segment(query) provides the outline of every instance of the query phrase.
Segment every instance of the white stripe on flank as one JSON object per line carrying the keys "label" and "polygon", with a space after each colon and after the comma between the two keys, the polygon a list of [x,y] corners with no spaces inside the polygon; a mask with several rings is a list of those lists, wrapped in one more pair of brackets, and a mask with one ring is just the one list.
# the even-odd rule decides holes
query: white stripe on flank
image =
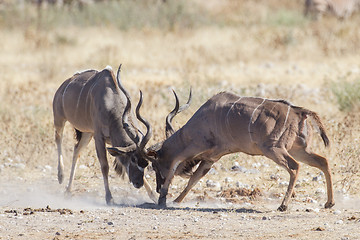
{"label": "white stripe on flank", "polygon": [[226,115],[226,127],[229,132],[230,136],[235,140],[231,134],[232,130],[231,132],[229,121],[228,116],[230,112],[236,103],[237,103],[243,98],[241,97],[236,101],[235,101],[229,109]]}
{"label": "white stripe on flank", "polygon": [[82,95],[83,90],[86,85],[86,82],[81,89],[80,93],[79,94],[76,107],[76,118],[78,114],[79,105],[80,101],[81,94]]}
{"label": "white stripe on flank", "polygon": [[253,142],[252,136],[251,133],[251,128],[252,120],[256,111],[266,100],[267,99],[263,99],[263,100],[254,110],[250,119],[248,127],[248,130],[251,142]]}
{"label": "white stripe on flank", "polygon": [[[270,114],[276,106],[277,106],[278,102],[272,107],[271,111],[270,109]],[[264,123],[264,124],[269,120],[270,116],[268,116]]]}
{"label": "white stripe on flank", "polygon": [[291,106],[289,105],[288,107],[287,114],[285,119],[284,126],[284,128],[288,119],[289,114]]}
{"label": "white stripe on flank", "polygon": [[286,125],[288,118],[291,107],[289,104],[286,116],[284,123],[283,129],[282,130],[280,134],[279,135],[279,140],[281,136],[282,136],[286,129]]}
{"label": "white stripe on flank", "polygon": [[86,99],[87,99],[90,93],[92,93],[93,89],[97,84],[99,81],[95,81],[92,85],[89,91]]}
{"label": "white stripe on flank", "polygon": [[[64,96],[67,90],[67,89],[72,81],[69,81],[69,82],[64,90],[62,97],[62,101],[64,112],[65,110],[65,105]],[[64,113],[66,116],[65,112]]]}

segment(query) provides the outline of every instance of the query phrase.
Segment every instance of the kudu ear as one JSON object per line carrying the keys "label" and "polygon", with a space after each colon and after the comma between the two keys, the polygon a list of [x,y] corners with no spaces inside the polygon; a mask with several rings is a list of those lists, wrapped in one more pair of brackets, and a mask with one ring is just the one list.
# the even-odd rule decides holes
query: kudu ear
{"label": "kudu ear", "polygon": [[157,158],[157,152],[153,150],[148,150],[146,154],[147,156],[155,159]]}
{"label": "kudu ear", "polygon": [[131,145],[127,147],[111,147],[107,148],[108,152],[113,156],[119,156],[135,150],[136,150],[136,145]]}

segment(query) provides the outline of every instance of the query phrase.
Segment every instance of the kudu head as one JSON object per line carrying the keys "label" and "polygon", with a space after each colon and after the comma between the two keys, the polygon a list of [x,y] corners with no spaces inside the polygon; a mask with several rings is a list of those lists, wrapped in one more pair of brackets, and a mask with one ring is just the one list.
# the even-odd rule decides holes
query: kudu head
{"label": "kudu head", "polygon": [[140,130],[128,121],[131,108],[131,101],[129,93],[125,89],[122,85],[120,79],[120,73],[121,65],[120,65],[117,72],[117,82],[120,89],[126,97],[127,101],[122,118],[123,127],[126,133],[132,141],[133,143],[128,146],[124,147],[113,147],[107,148],[111,155],[116,157],[115,164],[115,170],[120,174],[122,174],[125,168],[131,182],[135,188],[139,188],[143,186],[144,182],[143,180],[144,174],[144,170],[148,164],[148,160],[147,153],[145,149],[146,144],[150,139],[152,135],[152,129],[150,125],[146,120],[142,118],[139,111],[143,101],[142,97],[142,93],[140,90],[140,97],[139,102],[136,108],[136,115],[139,120],[146,126],[147,130],[146,134],[140,139],[139,134]]}
{"label": "kudu head", "polygon": [[[162,142],[154,145],[148,149],[144,149],[152,135],[152,129],[150,124],[140,114],[140,108],[142,104],[142,93],[140,90],[140,97],[139,102],[136,108],[136,118],[146,126],[147,131],[141,140],[138,134],[141,131],[129,123],[128,120],[131,109],[131,100],[129,94],[122,85],[120,79],[120,70],[121,66],[120,64],[117,74],[117,82],[119,87],[126,97],[127,101],[122,120],[124,130],[133,142],[134,143],[126,147],[114,147],[108,148],[109,153],[117,158],[117,162],[121,162],[121,165],[116,165],[115,169],[118,169],[123,172],[122,167],[126,169],[129,179],[136,188],[140,188],[144,183],[143,178],[144,174],[144,170],[147,166],[148,162],[152,162],[152,166],[156,173],[157,191],[159,192],[161,187],[165,180],[164,176],[161,175],[161,169],[158,163],[157,151],[161,149]],[[172,125],[173,118],[179,113],[187,109],[190,105],[192,97],[192,92],[190,88],[190,93],[189,98],[186,104],[179,106],[179,100],[175,91],[173,91],[176,102],[175,108],[170,112],[166,118],[166,123],[165,130],[166,138],[170,137],[175,131]]]}
{"label": "kudu head", "polygon": [[[161,149],[163,142],[158,143],[158,144],[151,146],[148,150],[147,154],[147,158],[152,162],[152,166],[156,173],[156,183],[157,185],[156,190],[159,194],[162,184],[163,185],[165,181],[165,176],[162,175],[161,166],[159,166],[158,161],[158,154],[157,152]],[[192,90],[190,87],[190,91],[189,98],[186,104],[180,106],[178,97],[175,91],[173,90],[174,95],[176,103],[174,109],[167,115],[165,123],[165,133],[166,139],[170,137],[175,131],[172,125],[172,121],[175,116],[179,113],[189,108],[192,98]]]}

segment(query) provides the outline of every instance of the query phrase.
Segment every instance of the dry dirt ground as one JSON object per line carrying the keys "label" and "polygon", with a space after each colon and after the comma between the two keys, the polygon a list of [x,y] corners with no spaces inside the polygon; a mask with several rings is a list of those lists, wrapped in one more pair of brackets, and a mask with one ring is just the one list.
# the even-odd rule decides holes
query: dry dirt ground
{"label": "dry dirt ground", "polygon": [[[280,182],[272,180],[278,186],[269,190],[257,188],[253,191],[245,189],[255,189],[245,184],[253,183],[258,186],[256,179],[265,177],[269,173],[257,172],[249,173],[227,171],[226,181],[232,183],[220,183],[224,187],[214,186],[210,187],[205,181],[200,182],[181,204],[176,205],[169,201],[168,209],[159,209],[147,196],[144,189],[135,189],[127,181],[111,174],[110,181],[116,205],[106,207],[101,175],[95,173],[91,176],[84,165],[80,165],[81,180],[75,181],[73,197],[64,197],[63,188],[56,182],[56,172],[49,165],[32,173],[39,176],[38,180],[31,180],[30,173],[25,178],[19,177],[0,188],[0,239],[221,239],[360,239],[360,201],[336,192],[336,204],[332,210],[324,209],[323,205],[326,200],[322,181],[311,180],[314,186],[306,187],[302,184],[297,185],[297,193],[290,204],[290,209],[286,212],[276,211],[286,187]],[[170,194],[170,200],[180,191],[184,183],[176,178]],[[19,170],[14,168],[10,177],[7,171],[2,174],[2,182],[13,179]],[[243,181],[244,187],[236,187],[232,179]],[[218,179],[224,177],[223,173],[212,173],[211,177]],[[149,173],[149,180],[153,186],[152,177],[153,173]],[[241,194],[239,189],[244,189]]]}

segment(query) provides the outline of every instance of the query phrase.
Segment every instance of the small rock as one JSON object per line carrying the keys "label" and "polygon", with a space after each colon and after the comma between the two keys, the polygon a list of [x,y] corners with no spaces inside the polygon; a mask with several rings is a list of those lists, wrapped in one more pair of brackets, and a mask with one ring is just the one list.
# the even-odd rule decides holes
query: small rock
{"label": "small rock", "polygon": [[303,178],[305,179],[302,179],[303,184],[304,183],[308,183],[310,180],[307,178]]}
{"label": "small rock", "polygon": [[13,166],[12,167],[20,169],[25,169],[26,165],[21,163],[15,163],[11,165]]}
{"label": "small rock", "polygon": [[247,189],[251,187],[247,184],[242,183],[238,181],[235,183],[236,187],[241,188],[246,188]]}
{"label": "small rock", "polygon": [[325,231],[325,228],[321,227],[318,227],[313,230],[315,231]]}
{"label": "small rock", "polygon": [[218,182],[213,181],[211,180],[207,180],[206,182],[206,186],[211,188],[220,187],[220,183]]}
{"label": "small rock", "polygon": [[317,203],[317,201],[316,200],[311,198],[312,197],[306,197],[305,201],[303,202],[312,203]]}
{"label": "small rock", "polygon": [[248,169],[250,170],[246,170],[245,173],[254,174],[258,174],[260,171],[256,169]]}
{"label": "small rock", "polygon": [[248,171],[247,170],[245,167],[233,165],[235,166],[231,167],[232,172],[233,171],[242,172],[244,173]]}
{"label": "small rock", "polygon": [[288,184],[288,182],[284,181],[282,182],[281,183],[280,181],[279,186],[287,186]]}
{"label": "small rock", "polygon": [[271,220],[271,217],[268,217],[264,216],[263,215],[262,220]]}
{"label": "small rock", "polygon": [[60,232],[56,232],[56,233],[54,234],[58,236],[62,234]]}
{"label": "small rock", "polygon": [[340,210],[336,210],[332,213],[336,215],[342,214],[341,213],[341,211]]}
{"label": "small rock", "polygon": [[318,175],[320,176],[317,176],[313,177],[312,181],[320,181],[322,178],[322,176]]}
{"label": "small rock", "polygon": [[49,165],[45,165],[44,168],[49,171],[53,170],[51,169],[53,168]]}
{"label": "small rock", "polygon": [[200,220],[198,218],[194,218],[194,222],[198,222]]}
{"label": "small rock", "polygon": [[261,163],[253,163],[252,166],[253,168],[257,168],[261,167]]}
{"label": "small rock", "polygon": [[213,168],[211,168],[208,173],[208,174],[213,175],[215,175],[219,173]]}
{"label": "small rock", "polygon": [[273,180],[278,181],[280,178],[280,176],[276,174],[272,174],[271,176],[270,174],[270,179]]}
{"label": "small rock", "polygon": [[106,223],[109,225],[114,225],[114,223],[110,221],[111,222]]}
{"label": "small rock", "polygon": [[226,177],[225,179],[225,183],[229,183],[233,182],[233,179],[229,177]]}
{"label": "small rock", "polygon": [[324,189],[322,188],[318,188],[315,192],[315,194],[325,194],[326,193]]}
{"label": "small rock", "polygon": [[334,223],[336,224],[343,224],[343,220],[339,220]]}
{"label": "small rock", "polygon": [[82,164],[79,166],[79,169],[85,170],[89,168],[85,165],[83,164]]}

